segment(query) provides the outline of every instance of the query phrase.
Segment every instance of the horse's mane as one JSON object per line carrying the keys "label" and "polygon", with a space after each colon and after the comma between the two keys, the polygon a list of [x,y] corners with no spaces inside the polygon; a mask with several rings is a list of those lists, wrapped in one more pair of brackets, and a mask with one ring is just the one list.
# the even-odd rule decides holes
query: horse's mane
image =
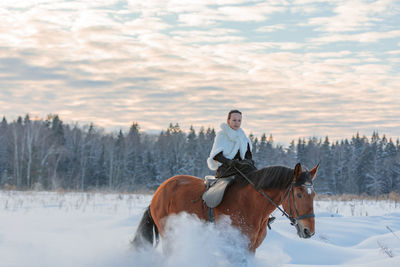
{"label": "horse's mane", "polygon": [[[246,175],[255,185],[258,188],[266,189],[267,188],[282,189],[287,188],[293,180],[294,170],[290,168],[282,166],[269,166],[252,172]],[[238,184],[245,185],[249,183],[242,177],[239,176],[235,179]]]}

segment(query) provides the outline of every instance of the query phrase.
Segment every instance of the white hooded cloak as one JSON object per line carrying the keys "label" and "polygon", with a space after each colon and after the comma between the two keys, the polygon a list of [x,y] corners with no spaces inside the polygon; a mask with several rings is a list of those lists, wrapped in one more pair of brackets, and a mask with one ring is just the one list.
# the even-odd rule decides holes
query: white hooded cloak
{"label": "white hooded cloak", "polygon": [[249,139],[241,128],[237,130],[232,129],[227,123],[221,123],[221,130],[216,135],[210,155],[207,161],[208,167],[212,170],[216,170],[223,164],[213,159],[218,153],[223,152],[223,156],[229,159],[233,159],[239,150],[240,152],[240,157],[244,160],[248,145],[249,145],[251,152],[252,150],[252,145]]}

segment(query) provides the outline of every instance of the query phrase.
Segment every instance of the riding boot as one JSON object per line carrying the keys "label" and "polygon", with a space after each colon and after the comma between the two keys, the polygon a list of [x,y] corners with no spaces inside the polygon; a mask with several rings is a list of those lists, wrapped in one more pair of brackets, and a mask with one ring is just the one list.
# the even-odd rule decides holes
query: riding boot
{"label": "riding boot", "polygon": [[270,230],[271,230],[271,228],[270,224],[271,224],[275,221],[276,217],[272,216],[270,217],[269,217],[267,225]]}

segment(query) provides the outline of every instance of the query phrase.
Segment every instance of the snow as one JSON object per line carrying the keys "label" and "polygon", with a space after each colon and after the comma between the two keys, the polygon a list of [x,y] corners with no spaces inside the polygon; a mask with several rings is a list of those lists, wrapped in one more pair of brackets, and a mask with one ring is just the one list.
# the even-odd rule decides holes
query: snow
{"label": "snow", "polygon": [[129,194],[36,192],[0,191],[0,266],[131,266],[287,266],[400,266],[400,203],[387,200],[358,200],[344,201],[320,200],[315,202],[316,224],[316,234],[310,239],[300,239],[286,218],[281,216],[277,210],[274,214],[277,218],[263,243],[258,249],[254,257],[245,250],[247,240],[231,225],[228,217],[218,224],[205,224],[192,215],[184,214],[173,216],[168,220],[169,229],[167,236],[155,250],[138,252],[132,250],[129,242],[133,237],[144,210],[151,201],[151,195]]}

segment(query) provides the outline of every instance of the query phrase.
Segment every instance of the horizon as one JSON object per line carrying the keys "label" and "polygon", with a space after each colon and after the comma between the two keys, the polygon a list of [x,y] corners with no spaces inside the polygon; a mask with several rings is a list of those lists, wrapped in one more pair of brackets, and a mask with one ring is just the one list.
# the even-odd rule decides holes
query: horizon
{"label": "horizon", "polygon": [[[117,128],[112,129],[108,129],[91,122],[70,121],[66,121],[59,115],[54,113],[50,113],[45,117],[40,117],[36,116],[32,117],[31,114],[20,115],[16,118],[11,120],[5,115],[3,115],[3,119],[5,118],[8,124],[13,123],[17,121],[20,116],[22,120],[28,115],[31,121],[45,121],[47,116],[53,116],[57,115],[64,125],[72,126],[77,125],[81,129],[93,125],[97,129],[102,131],[106,134],[110,134],[117,135],[121,131],[126,135],[129,131],[130,127],[134,124],[137,124],[139,127],[139,132],[147,135],[151,135],[156,136],[161,134],[161,132],[165,132],[169,127],[170,125],[174,125],[178,124],[180,129],[183,133],[188,134],[191,126],[187,128],[183,128],[179,122],[170,122],[165,128],[157,130],[146,131],[141,128],[140,122],[136,121],[131,122],[129,126],[125,126]],[[285,148],[287,148],[293,140],[297,144],[299,139],[307,141],[315,138],[318,142],[323,142],[327,136],[328,138],[330,146],[337,142],[345,141],[346,140],[351,141],[351,139],[356,137],[357,133],[361,138],[366,138],[370,142],[372,137],[374,133],[378,134],[379,138],[382,139],[384,135],[388,141],[391,140],[395,145],[397,141],[400,141],[399,137],[390,136],[383,132],[380,132],[374,129],[373,132],[369,134],[366,133],[356,132],[349,136],[338,139],[333,139],[330,135],[316,136],[302,136],[294,137],[289,140],[286,140],[286,142],[276,141],[274,135],[270,133],[262,133],[260,135],[256,135],[251,132],[245,132],[248,137],[252,134],[256,138],[260,141],[263,134],[265,134],[267,141],[272,135],[273,141],[274,146],[282,146]],[[216,134],[220,129],[209,126],[200,125],[200,126],[193,127],[195,132],[197,136],[203,127],[205,132],[208,129],[214,130]]]}

